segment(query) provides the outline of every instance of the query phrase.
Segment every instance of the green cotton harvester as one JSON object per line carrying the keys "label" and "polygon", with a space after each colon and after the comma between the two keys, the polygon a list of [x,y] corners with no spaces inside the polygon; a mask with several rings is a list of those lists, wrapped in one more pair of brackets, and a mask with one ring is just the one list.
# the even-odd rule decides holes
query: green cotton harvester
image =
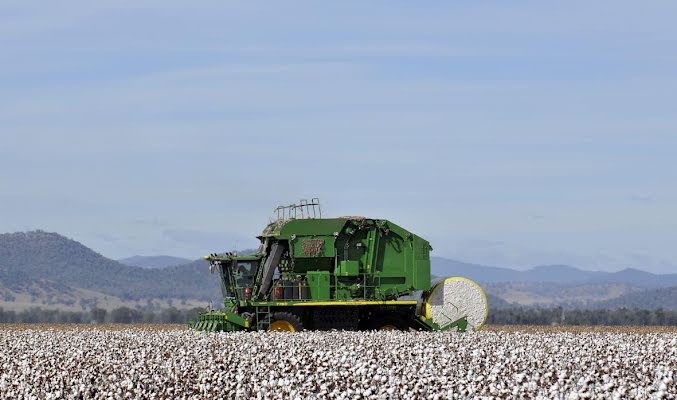
{"label": "green cotton harvester", "polygon": [[190,325],[194,330],[209,331],[274,330],[287,331],[344,329],[349,330],[398,329],[478,331],[487,319],[488,305],[484,292],[476,283],[461,277],[444,278],[431,286],[430,245],[428,241],[387,220],[353,216],[323,219],[318,198],[277,208],[275,217],[258,237],[261,245],[256,253],[245,255],[231,253],[213,254],[205,257],[212,271],[218,273],[224,297],[224,308],[201,313]]}

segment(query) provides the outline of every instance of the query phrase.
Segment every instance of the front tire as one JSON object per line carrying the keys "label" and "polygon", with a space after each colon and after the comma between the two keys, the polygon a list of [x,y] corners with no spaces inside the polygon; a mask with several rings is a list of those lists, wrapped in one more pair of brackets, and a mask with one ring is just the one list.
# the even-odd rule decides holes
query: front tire
{"label": "front tire", "polygon": [[303,325],[301,319],[297,315],[287,312],[275,312],[270,319],[267,329],[269,331],[299,332],[303,330]]}

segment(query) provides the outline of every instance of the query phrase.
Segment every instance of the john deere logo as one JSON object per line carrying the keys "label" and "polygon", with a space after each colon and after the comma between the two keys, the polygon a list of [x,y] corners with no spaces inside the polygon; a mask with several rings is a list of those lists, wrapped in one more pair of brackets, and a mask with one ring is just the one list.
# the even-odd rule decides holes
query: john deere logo
{"label": "john deere logo", "polygon": [[320,256],[323,252],[324,244],[324,240],[320,239],[307,239],[302,242],[304,256],[315,257]]}

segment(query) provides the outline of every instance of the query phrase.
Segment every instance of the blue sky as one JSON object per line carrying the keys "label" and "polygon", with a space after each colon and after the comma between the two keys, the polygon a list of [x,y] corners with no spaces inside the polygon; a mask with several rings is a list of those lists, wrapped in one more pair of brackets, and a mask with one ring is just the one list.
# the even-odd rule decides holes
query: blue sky
{"label": "blue sky", "polygon": [[388,218],[432,241],[436,255],[474,262],[523,268],[534,265],[563,263],[609,271],[632,266],[656,272],[677,272],[677,168],[673,165],[677,154],[677,32],[675,3],[584,2],[430,3],[425,8],[404,2],[294,2],[287,5],[253,2],[220,5],[171,2],[49,2],[4,1],[0,11],[0,232],[39,229],[63,233],[110,257],[162,254],[196,258],[205,253],[251,246],[276,205],[307,197],[321,197],[326,215],[365,215]]}

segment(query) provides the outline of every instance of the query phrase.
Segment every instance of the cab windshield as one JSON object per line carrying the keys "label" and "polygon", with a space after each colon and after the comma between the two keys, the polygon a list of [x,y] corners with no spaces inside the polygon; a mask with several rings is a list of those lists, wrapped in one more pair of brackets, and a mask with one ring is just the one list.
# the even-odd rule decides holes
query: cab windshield
{"label": "cab windshield", "polygon": [[230,263],[225,263],[220,266],[221,284],[224,299],[233,299],[237,298],[241,300],[246,298],[245,293],[245,289],[249,288],[250,295],[256,275],[259,262],[258,260],[250,261],[245,261],[235,260]]}
{"label": "cab windshield", "polygon": [[251,287],[252,282],[256,274],[258,263],[257,261],[237,261],[233,268],[233,270],[236,286],[238,289],[242,288]]}

